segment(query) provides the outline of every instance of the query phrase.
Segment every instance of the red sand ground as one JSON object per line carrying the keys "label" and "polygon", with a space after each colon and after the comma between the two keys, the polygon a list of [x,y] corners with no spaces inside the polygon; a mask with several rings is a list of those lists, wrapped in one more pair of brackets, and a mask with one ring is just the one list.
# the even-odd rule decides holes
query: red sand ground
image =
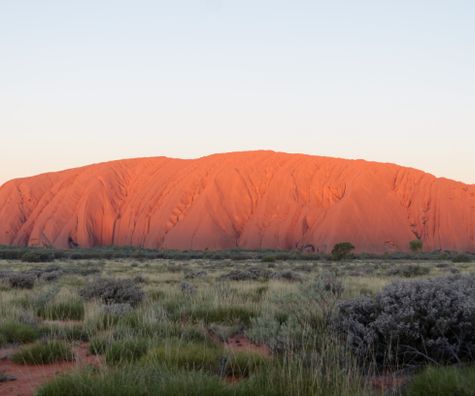
{"label": "red sand ground", "polygon": [[227,349],[233,352],[253,352],[265,357],[270,357],[271,353],[270,349],[265,345],[257,345],[253,343],[246,337],[242,335],[238,335],[229,338],[224,344],[225,349]]}
{"label": "red sand ground", "polygon": [[200,249],[247,248],[277,248],[282,249],[305,248],[328,252],[336,242],[351,241],[359,251],[378,252],[408,250],[408,242],[420,236],[426,250],[445,249],[475,252],[475,186],[435,177],[421,171],[390,164],[263,151],[214,155],[194,160],[184,160],[159,157],[116,161],[10,181],[0,187],[0,244],[66,247],[72,246],[89,247],[101,245],[132,245],[150,248]]}
{"label": "red sand ground", "polygon": [[410,378],[406,375],[402,375],[388,374],[386,375],[376,376],[369,379],[370,384],[375,391],[382,395],[392,394],[395,390],[399,389],[407,383]]}
{"label": "red sand ground", "polygon": [[16,381],[0,382],[0,395],[5,396],[30,396],[34,395],[39,386],[55,376],[64,372],[87,365],[95,365],[97,366],[101,364],[101,357],[88,354],[88,343],[83,343],[73,348],[76,358],[74,362],[64,362],[45,365],[21,365],[14,363],[7,358],[15,352],[16,348],[0,349],[0,372],[16,378]]}

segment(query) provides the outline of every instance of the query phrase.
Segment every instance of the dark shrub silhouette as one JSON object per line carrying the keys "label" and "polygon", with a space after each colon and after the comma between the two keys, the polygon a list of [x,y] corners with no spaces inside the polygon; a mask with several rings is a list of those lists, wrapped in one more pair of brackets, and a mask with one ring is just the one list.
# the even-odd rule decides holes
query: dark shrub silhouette
{"label": "dark shrub silhouette", "polygon": [[351,252],[355,249],[354,245],[349,242],[340,242],[342,243],[337,243],[334,247],[331,253],[332,257],[333,260],[337,260],[338,261],[349,257]]}

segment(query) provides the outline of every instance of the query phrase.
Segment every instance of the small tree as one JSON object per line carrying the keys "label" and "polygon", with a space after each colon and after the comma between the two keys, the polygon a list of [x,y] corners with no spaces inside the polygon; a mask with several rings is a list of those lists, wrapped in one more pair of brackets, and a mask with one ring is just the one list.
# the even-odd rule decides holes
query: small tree
{"label": "small tree", "polygon": [[410,241],[409,246],[412,252],[417,253],[423,250],[423,242],[419,239],[417,239],[415,240]]}
{"label": "small tree", "polygon": [[354,245],[349,242],[336,243],[331,253],[332,255],[332,259],[339,261],[340,260],[347,258],[354,249]]}

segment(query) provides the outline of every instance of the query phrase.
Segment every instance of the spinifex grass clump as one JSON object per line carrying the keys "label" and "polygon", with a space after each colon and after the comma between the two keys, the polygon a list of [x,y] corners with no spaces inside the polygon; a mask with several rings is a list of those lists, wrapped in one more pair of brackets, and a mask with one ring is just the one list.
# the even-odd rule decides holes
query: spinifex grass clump
{"label": "spinifex grass clump", "polygon": [[153,364],[159,364],[169,368],[179,368],[191,370],[205,370],[213,373],[218,374],[223,363],[224,352],[220,348],[214,347],[204,343],[173,342],[167,342],[151,350],[147,356],[146,361]]}
{"label": "spinifex grass clump", "polygon": [[84,305],[82,301],[76,300],[67,301],[54,303],[49,303],[40,307],[37,312],[38,316],[50,320],[82,320],[84,317]]}
{"label": "spinifex grass clump", "polygon": [[325,271],[319,274],[314,283],[311,287],[312,294],[316,295],[315,294],[319,295],[318,300],[325,296],[325,300],[330,298],[335,299],[340,297],[344,290],[343,283],[341,279],[337,276],[335,272]]}
{"label": "spinifex grass clump", "polygon": [[353,350],[361,357],[373,359],[380,364],[410,364],[430,361],[446,363],[465,361],[473,361],[475,357],[475,274],[463,276],[456,276],[426,280],[398,282],[389,285],[373,297],[364,297],[344,302],[339,305],[335,325],[346,337]]}
{"label": "spinifex grass clump", "polygon": [[357,367],[350,354],[346,354],[334,343],[327,340],[324,348],[308,346],[308,350],[297,353],[284,354],[280,359],[274,359],[273,364],[264,364],[246,380],[240,381],[237,395],[282,396],[292,395],[333,396],[366,396],[372,394],[365,388],[363,379]]}
{"label": "spinifex grass clump", "polygon": [[[350,396],[367,395],[357,370],[351,360],[345,360],[345,356],[331,343],[326,343],[326,348],[310,356],[289,354],[276,361],[244,358],[232,363],[233,370],[226,371],[226,355],[216,347],[216,353],[205,353],[209,348],[198,348],[191,352],[189,344],[183,344],[180,349],[175,343],[168,353],[161,354],[154,350],[144,359],[134,364],[115,368],[105,367],[98,370],[86,370],[57,377],[38,391],[39,396],[91,396],[95,395],[110,396],[157,395],[234,396],[282,396],[295,395],[334,396]],[[241,375],[241,380],[233,385],[228,383],[221,377],[234,373]],[[221,376],[215,375],[216,368]]]}
{"label": "spinifex grass clump", "polygon": [[39,342],[22,348],[11,357],[12,361],[19,364],[48,364],[61,361],[70,361],[74,360],[74,355],[70,347],[67,343],[60,341],[48,341],[44,342]]}
{"label": "spinifex grass clump", "polygon": [[437,367],[429,366],[410,380],[407,389],[406,396],[471,396],[475,395],[475,366],[467,367]]}
{"label": "spinifex grass clump", "polygon": [[178,368],[190,370],[204,370],[220,376],[247,377],[251,374],[258,372],[260,368],[271,362],[271,359],[263,356],[256,352],[236,352],[226,351],[216,345],[202,342],[189,342],[171,341],[152,349],[145,359],[150,363],[163,365],[169,368]]}
{"label": "spinifex grass clump", "polygon": [[97,335],[90,339],[89,350],[89,352],[94,355],[100,355],[105,354],[106,351],[109,346],[114,342],[114,338],[110,336],[99,335],[98,337]]}
{"label": "spinifex grass clump", "polygon": [[182,314],[192,320],[202,320],[206,323],[220,323],[233,324],[238,323],[249,324],[252,318],[257,315],[256,311],[250,307],[246,306],[218,306],[216,307],[199,307],[189,311],[186,311]]}
{"label": "spinifex grass clump", "polygon": [[86,299],[91,299],[95,298],[100,299],[107,304],[130,304],[132,307],[137,305],[144,299],[144,293],[137,283],[130,279],[99,278],[89,284],[80,290],[80,295]]}
{"label": "spinifex grass clump", "polygon": [[241,378],[243,377],[247,377],[252,374],[257,372],[267,364],[271,364],[270,359],[263,356],[257,352],[246,352],[228,352],[225,357],[225,365],[224,366],[225,374],[229,376]]}
{"label": "spinifex grass clump", "polygon": [[42,326],[41,330],[42,334],[50,339],[55,339],[69,341],[88,341],[90,337],[90,331],[82,324],[49,324]]}
{"label": "spinifex grass clump", "polygon": [[35,340],[39,337],[40,333],[38,329],[35,326],[14,321],[8,321],[0,323],[0,340],[4,341],[0,343],[0,344],[13,343],[26,343],[31,342]]}
{"label": "spinifex grass clump", "polygon": [[301,350],[306,344],[310,337],[313,331],[308,324],[300,325],[294,315],[289,315],[285,320],[281,321],[277,318],[269,314],[265,314],[252,320],[251,326],[246,331],[246,335],[254,342],[260,345],[264,344],[268,346],[273,353],[280,354],[289,351]]}
{"label": "spinifex grass clump", "polygon": [[318,275],[314,280],[299,285],[297,290],[281,295],[276,294],[272,298],[272,303],[276,309],[272,312],[263,309],[260,316],[252,319],[251,324],[246,331],[247,336],[259,344],[265,344],[275,353],[282,353],[307,349],[310,344],[314,343],[316,337],[323,339],[320,335],[326,333],[330,316],[340,295],[344,289],[341,280],[333,273],[325,271]]}
{"label": "spinifex grass clump", "polygon": [[111,365],[116,364],[123,364],[133,362],[139,359],[146,354],[148,347],[148,343],[146,339],[141,339],[134,338],[128,339],[115,341],[110,343],[109,345],[105,347],[105,353],[106,363]]}
{"label": "spinifex grass clump", "polygon": [[67,374],[56,378],[49,383],[42,386],[36,396],[135,396],[139,395],[148,396],[156,395],[165,396],[179,396],[183,395],[204,396],[249,396],[253,393],[238,393],[232,385],[227,384],[217,376],[197,371],[172,370],[166,369],[162,366],[150,365],[136,365],[111,369],[105,368],[99,370],[84,370],[80,372]]}

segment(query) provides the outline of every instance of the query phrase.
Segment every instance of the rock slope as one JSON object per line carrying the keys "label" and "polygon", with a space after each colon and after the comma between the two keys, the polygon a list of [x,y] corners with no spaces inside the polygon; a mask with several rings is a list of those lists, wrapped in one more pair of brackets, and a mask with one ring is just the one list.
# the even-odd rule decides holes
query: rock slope
{"label": "rock slope", "polygon": [[158,157],[115,161],[9,181],[0,188],[0,244],[66,247],[80,246],[131,245],[152,248],[186,249],[265,248],[285,249],[304,248],[328,252],[336,242],[351,241],[359,252],[407,251],[409,240],[423,239],[425,250],[447,249],[462,251],[475,251],[475,186],[435,177],[420,171],[391,164],[264,151],[219,154],[191,160]]}

